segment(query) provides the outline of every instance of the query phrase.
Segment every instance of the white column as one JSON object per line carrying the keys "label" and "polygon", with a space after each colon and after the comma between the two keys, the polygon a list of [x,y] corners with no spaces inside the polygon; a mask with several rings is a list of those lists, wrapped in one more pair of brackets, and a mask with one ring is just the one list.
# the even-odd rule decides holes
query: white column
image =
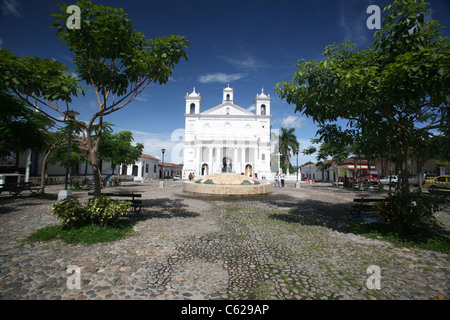
{"label": "white column", "polygon": [[217,170],[220,174],[221,169],[220,171],[221,167],[221,162],[220,160],[221,156],[220,152],[220,148],[218,148],[220,147],[216,148],[216,154],[217,166]]}
{"label": "white column", "polygon": [[212,174],[213,173],[212,169],[213,171],[213,166],[212,151],[213,151],[212,147],[208,147],[208,153],[209,151],[208,158],[208,174]]}
{"label": "white column", "polygon": [[252,176],[254,176],[254,174],[257,170],[258,162],[258,148],[254,148],[254,156],[253,169]]}
{"label": "white column", "polygon": [[244,173],[245,173],[245,153],[246,149],[244,148],[242,148],[241,151],[242,152],[241,155],[241,172]]}
{"label": "white column", "polygon": [[239,173],[241,172],[238,172],[238,168],[237,163],[238,163],[237,158],[237,148],[234,148],[233,164],[233,169],[234,173],[240,174]]}
{"label": "white column", "polygon": [[199,169],[201,165],[201,148],[199,147],[195,147],[195,159],[194,163],[195,169],[195,174],[196,176],[200,176],[201,172],[201,168],[199,171]]}

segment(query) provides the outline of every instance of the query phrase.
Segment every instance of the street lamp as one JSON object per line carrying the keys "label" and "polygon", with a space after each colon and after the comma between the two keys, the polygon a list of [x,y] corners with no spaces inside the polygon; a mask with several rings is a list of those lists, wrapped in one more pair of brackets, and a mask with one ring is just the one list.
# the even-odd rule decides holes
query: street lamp
{"label": "street lamp", "polygon": [[161,149],[162,153],[162,181],[160,181],[160,187],[163,187],[164,185],[164,177],[165,179],[164,170],[164,154],[166,150],[167,149],[163,148]]}
{"label": "street lamp", "polygon": [[67,160],[66,168],[65,181],[65,186],[64,190],[60,192],[58,196],[58,200],[61,199],[66,198],[72,195],[71,191],[68,189],[69,166],[70,160],[71,134],[72,134],[72,121],[70,120],[74,120],[76,115],[77,115],[81,114],[73,110],[69,110],[65,112],[64,111],[65,119],[65,120],[69,119],[69,132],[68,139]]}

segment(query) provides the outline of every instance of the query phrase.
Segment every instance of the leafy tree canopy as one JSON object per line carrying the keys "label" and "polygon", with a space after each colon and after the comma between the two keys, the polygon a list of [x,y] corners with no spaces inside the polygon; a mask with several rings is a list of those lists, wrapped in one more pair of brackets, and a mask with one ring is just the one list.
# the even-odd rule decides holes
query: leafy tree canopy
{"label": "leafy tree canopy", "polygon": [[[412,147],[422,138],[442,142],[448,141],[449,125],[450,81],[449,73],[450,63],[450,53],[449,38],[441,36],[439,32],[440,25],[436,20],[426,21],[427,3],[416,0],[398,0],[384,9],[390,13],[384,20],[382,29],[376,32],[373,44],[365,50],[358,50],[355,45],[348,42],[338,45],[331,45],[326,47],[323,54],[326,59],[321,62],[300,60],[291,82],[278,83],[275,89],[279,95],[289,103],[297,105],[295,110],[313,119],[319,126],[318,134],[321,141],[352,147],[353,151],[370,157],[385,156],[398,162],[404,182],[403,186],[407,188],[407,170],[406,163]],[[348,126],[344,129],[336,124],[341,119],[346,120]]]}

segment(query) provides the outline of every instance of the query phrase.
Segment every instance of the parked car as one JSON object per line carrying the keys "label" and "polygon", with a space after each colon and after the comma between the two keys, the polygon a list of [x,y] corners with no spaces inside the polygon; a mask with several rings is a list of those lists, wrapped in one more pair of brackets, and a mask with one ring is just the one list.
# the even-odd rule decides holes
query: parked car
{"label": "parked car", "polygon": [[[419,175],[415,174],[417,175],[413,175],[408,178],[408,184],[413,185],[418,185],[419,183]],[[423,174],[423,182],[424,184],[426,180],[430,180],[433,178],[438,177],[434,174]]]}
{"label": "parked car", "polygon": [[366,182],[379,182],[379,178],[378,174],[370,173],[371,174],[366,174],[355,178],[356,182],[361,182],[359,181]]}
{"label": "parked car", "polygon": [[395,184],[398,182],[398,176],[396,175],[389,175],[379,180],[380,183],[384,185]]}
{"label": "parked car", "polygon": [[176,180],[181,180],[181,175],[176,175],[174,176],[173,177],[174,182]]}
{"label": "parked car", "polygon": [[425,188],[434,189],[439,189],[441,188],[450,189],[450,175],[442,175],[444,176],[439,176],[430,180],[427,179],[425,182],[424,186]]}

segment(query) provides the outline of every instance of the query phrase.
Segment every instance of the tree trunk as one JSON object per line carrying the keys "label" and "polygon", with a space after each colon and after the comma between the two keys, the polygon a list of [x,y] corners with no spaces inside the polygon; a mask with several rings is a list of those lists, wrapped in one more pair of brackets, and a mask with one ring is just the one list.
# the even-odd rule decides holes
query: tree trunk
{"label": "tree trunk", "polygon": [[93,173],[94,183],[94,196],[97,197],[101,195],[101,180],[99,175],[98,156],[99,137],[97,137],[95,141],[92,141],[91,130],[89,126],[86,131],[87,131],[87,138],[88,150],[91,162],[92,169]]}
{"label": "tree trunk", "polygon": [[93,173],[95,190],[94,188],[94,196],[97,197],[101,195],[101,180],[99,174],[99,168],[97,160],[97,152],[98,146],[94,145],[89,151],[90,156],[91,160]]}
{"label": "tree trunk", "polygon": [[401,189],[400,189],[402,193],[405,193],[409,191],[408,176],[407,160],[408,156],[408,151],[409,145],[405,140],[407,139],[403,138],[400,143],[399,148],[399,156],[400,154],[399,160],[400,168],[401,186],[400,184]]}
{"label": "tree trunk", "polygon": [[46,164],[47,160],[52,151],[52,149],[49,149],[46,153],[43,159],[42,163],[41,174],[40,189],[40,193],[42,196],[45,192],[45,182]]}
{"label": "tree trunk", "polygon": [[48,158],[56,146],[61,146],[67,144],[65,143],[61,144],[62,138],[59,138],[56,142],[55,141],[47,151],[44,157],[42,162],[41,175],[40,193],[42,196],[45,192],[45,175],[47,167],[47,162]]}

